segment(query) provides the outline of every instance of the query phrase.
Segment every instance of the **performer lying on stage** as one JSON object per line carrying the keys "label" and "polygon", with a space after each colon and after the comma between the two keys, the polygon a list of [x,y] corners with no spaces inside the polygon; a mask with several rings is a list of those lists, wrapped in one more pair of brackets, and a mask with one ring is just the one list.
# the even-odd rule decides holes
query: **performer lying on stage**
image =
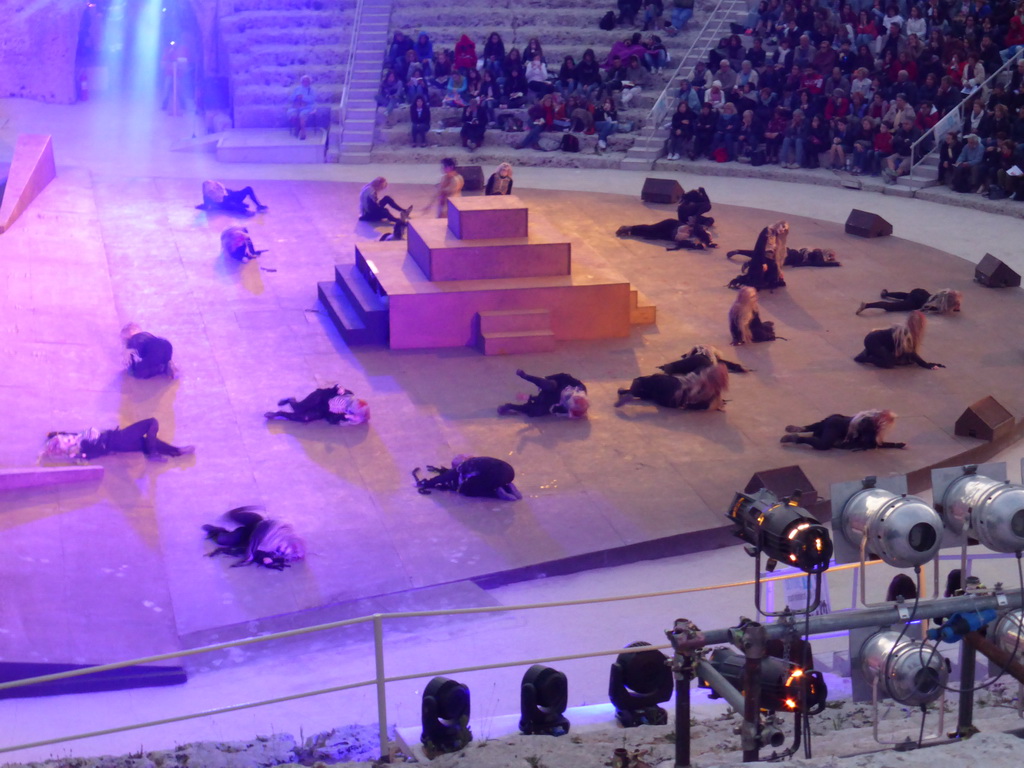
{"label": "performer lying on stage", "polygon": [[149,418],[123,428],[101,431],[93,427],[80,433],[52,432],[48,434],[43,453],[44,457],[55,459],[61,458],[76,461],[85,461],[120,452],[142,452],[149,460],[164,462],[167,456],[177,457],[194,453],[194,446],[177,447],[157,439],[159,424],[156,418]]}
{"label": "performer lying on stage", "polygon": [[665,250],[674,250],[685,249],[702,250],[706,248],[718,248],[717,244],[713,242],[710,234],[705,228],[692,219],[687,223],[683,223],[677,220],[667,219],[651,225],[641,225],[621,226],[616,232],[616,237],[633,236],[648,240],[674,241],[674,245]]}
{"label": "performer lying on stage", "polygon": [[214,541],[219,546],[207,555],[211,557],[224,554],[241,558],[231,566],[236,567],[252,564],[276,570],[282,570],[294,562],[305,559],[306,550],[304,542],[295,532],[292,526],[261,515],[256,510],[265,511],[262,506],[244,506],[228,511],[225,516],[240,526],[230,530],[210,524],[202,526],[207,539]]}
{"label": "performer lying on stage", "polygon": [[589,401],[585,384],[571,375],[564,373],[558,373],[542,377],[531,376],[519,368],[515,375],[536,385],[540,391],[535,395],[530,396],[525,404],[506,403],[498,407],[497,412],[502,415],[517,412],[532,417],[551,415],[565,416],[571,419],[581,419],[586,417],[589,407]]}
{"label": "performer lying on stage", "polygon": [[696,372],[720,363],[725,365],[728,371],[732,373],[744,373],[750,370],[739,364],[722,358],[718,349],[710,345],[696,345],[688,352],[681,356],[679,360],[659,366],[657,367],[666,374],[678,376]]}
{"label": "performer lying on stage", "polygon": [[701,188],[684,193],[677,209],[677,219],[682,222],[689,222],[692,218],[699,224],[706,227],[714,226],[714,219],[705,215],[711,211],[712,204],[705,190]]}
{"label": "performer lying on stage", "polygon": [[898,312],[918,310],[940,314],[959,312],[961,308],[962,295],[960,291],[949,289],[944,289],[934,294],[922,288],[916,288],[909,292],[891,292],[883,289],[880,294],[882,301],[861,303],[855,314],[860,315],[864,310],[873,308],[882,309],[887,312]]}
{"label": "performer lying on stage", "polygon": [[911,312],[906,325],[895,325],[890,328],[872,330],[864,339],[865,349],[854,358],[855,362],[872,364],[882,368],[892,368],[896,366],[914,364],[927,369],[944,368],[942,364],[925,362],[919,355],[919,350],[922,343],[927,320],[922,312],[916,310]]}
{"label": "performer lying on stage", "polygon": [[224,230],[221,235],[222,250],[228,255],[244,263],[266,252],[266,250],[256,250],[248,233],[247,227],[232,226]]}
{"label": "performer lying on stage", "polygon": [[620,407],[634,399],[646,400],[668,408],[678,408],[696,410],[724,410],[725,400],[721,397],[728,390],[728,372],[725,365],[720,362],[715,365],[690,373],[681,378],[666,374],[656,374],[635,378],[628,389],[618,389],[619,398],[614,407]]}
{"label": "performer lying on stage", "polygon": [[738,288],[745,285],[760,289],[772,289],[786,286],[781,268],[788,253],[787,246],[789,227],[787,221],[781,220],[761,230],[753,250],[734,250],[727,253],[729,259],[736,255],[748,256],[750,260],[743,266],[741,274],[728,283],[730,288]]}
{"label": "performer lying on stage", "polygon": [[513,467],[505,461],[490,457],[472,457],[465,455],[459,455],[453,458],[452,468],[427,466],[427,470],[436,474],[434,478],[422,478],[418,477],[419,467],[412,471],[419,493],[429,494],[433,489],[455,491],[468,497],[494,497],[508,501],[521,499],[522,495],[513,483],[515,475]]}
{"label": "performer lying on stage", "polygon": [[128,323],[121,329],[121,337],[125,347],[125,361],[128,372],[136,378],[147,379],[161,375],[175,378],[175,371],[171,362],[173,351],[171,343],[167,340],[145,332],[136,323]]}
{"label": "performer lying on stage", "polygon": [[835,448],[854,451],[870,450],[876,448],[904,448],[906,444],[901,442],[885,442],[885,435],[894,423],[896,416],[891,410],[868,410],[857,413],[852,417],[837,414],[833,414],[818,422],[805,426],[786,426],[786,433],[779,442],[806,444],[820,451]]}
{"label": "performer lying on stage", "polygon": [[747,343],[758,343],[772,341],[777,338],[774,329],[774,323],[770,321],[761,321],[759,314],[759,307],[757,291],[748,285],[741,289],[729,311],[729,326],[733,347]]}
{"label": "performer lying on stage", "polygon": [[291,410],[268,411],[263,415],[268,419],[284,419],[292,421],[306,423],[317,420],[324,420],[331,424],[359,425],[370,419],[370,409],[366,401],[356,398],[350,390],[341,390],[339,384],[329,387],[317,389],[300,401],[293,398],[286,398],[278,401],[278,406],[289,406]]}
{"label": "performer lying on stage", "polygon": [[788,248],[783,266],[792,267],[837,267],[841,266],[834,251],[827,249],[798,249]]}
{"label": "performer lying on stage", "polygon": [[213,180],[203,181],[202,190],[204,202],[195,208],[208,211],[219,210],[253,216],[254,212],[247,206],[246,197],[250,198],[255,205],[257,211],[266,211],[268,206],[261,204],[250,185],[238,191],[228,189],[220,182]]}

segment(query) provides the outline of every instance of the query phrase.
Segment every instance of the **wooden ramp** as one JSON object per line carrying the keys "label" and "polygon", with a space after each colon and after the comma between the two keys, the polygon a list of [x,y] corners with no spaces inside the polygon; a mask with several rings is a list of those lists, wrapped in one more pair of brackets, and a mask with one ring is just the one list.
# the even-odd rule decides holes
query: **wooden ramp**
{"label": "wooden ramp", "polygon": [[0,206],[0,233],[5,232],[56,175],[51,136],[42,134],[23,134],[18,136]]}

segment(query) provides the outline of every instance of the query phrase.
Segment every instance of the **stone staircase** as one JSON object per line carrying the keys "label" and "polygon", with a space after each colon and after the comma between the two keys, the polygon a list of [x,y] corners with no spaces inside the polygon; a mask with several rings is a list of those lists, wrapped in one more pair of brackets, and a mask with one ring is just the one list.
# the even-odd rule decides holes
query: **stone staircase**
{"label": "stone staircase", "polygon": [[283,127],[287,125],[286,110],[288,93],[305,73],[311,76],[318,100],[317,124],[327,129],[332,107],[340,103],[350,42],[356,0],[228,0],[221,4],[231,6],[220,19],[220,29],[229,60],[230,82],[235,128]]}
{"label": "stone staircase", "polygon": [[551,329],[550,312],[546,309],[531,309],[495,311],[482,311],[478,313],[479,325],[478,347],[484,355],[513,354],[555,351],[555,335]]}
{"label": "stone staircase", "polygon": [[678,80],[689,77],[698,61],[706,59],[710,50],[714,48],[721,38],[731,34],[731,23],[744,23],[750,10],[746,0],[722,0],[714,12],[708,15],[704,25],[693,39],[692,45],[678,61],[678,66],[669,84],[666,107],[661,118],[654,124],[651,117],[646,118],[647,124],[633,142],[620,166],[623,170],[650,170],[658,159],[665,155],[671,117],[676,108],[675,94],[678,89]]}

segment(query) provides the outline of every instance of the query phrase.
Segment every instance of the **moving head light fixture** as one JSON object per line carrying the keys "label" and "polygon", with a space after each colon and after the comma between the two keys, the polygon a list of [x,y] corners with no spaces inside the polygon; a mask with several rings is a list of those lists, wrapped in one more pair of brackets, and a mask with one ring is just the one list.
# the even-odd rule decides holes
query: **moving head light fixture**
{"label": "moving head light fixture", "polygon": [[966,546],[972,538],[993,552],[1012,553],[1024,551],[1024,486],[1008,483],[1006,463],[990,463],[932,470],[931,475],[935,507],[956,543]]}

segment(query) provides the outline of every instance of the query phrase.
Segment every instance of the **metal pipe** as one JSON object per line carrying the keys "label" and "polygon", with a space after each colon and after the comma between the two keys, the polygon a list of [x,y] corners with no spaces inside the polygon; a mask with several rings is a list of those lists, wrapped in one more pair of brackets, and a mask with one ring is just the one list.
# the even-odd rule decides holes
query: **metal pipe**
{"label": "metal pipe", "polygon": [[383,635],[382,618],[381,614],[374,614],[373,619],[375,662],[378,716],[378,733],[380,752],[380,761],[390,763],[391,759],[387,729],[386,680],[384,662]]}
{"label": "metal pipe", "polygon": [[683,657],[685,666],[676,673],[675,695],[676,699],[675,718],[675,730],[676,734],[675,747],[675,768],[690,768],[691,763],[690,748],[690,742],[691,730],[690,726],[691,708],[691,699],[690,684],[692,677],[692,657]]}
{"label": "metal pipe", "polygon": [[744,707],[743,712],[744,722],[741,728],[741,744],[743,752],[743,762],[757,762],[759,758],[759,741],[758,736],[760,713],[761,677],[762,656],[751,655],[746,657],[744,665]]}
{"label": "metal pipe", "polygon": [[961,647],[960,689],[958,707],[957,735],[962,738],[966,738],[976,732],[973,723],[974,690],[976,678],[976,648],[965,641]]}
{"label": "metal pipe", "polygon": [[703,659],[699,659],[696,664],[696,669],[699,677],[708,682],[714,692],[723,698],[737,712],[743,712],[745,704],[743,694],[739,691],[707,661]]}

